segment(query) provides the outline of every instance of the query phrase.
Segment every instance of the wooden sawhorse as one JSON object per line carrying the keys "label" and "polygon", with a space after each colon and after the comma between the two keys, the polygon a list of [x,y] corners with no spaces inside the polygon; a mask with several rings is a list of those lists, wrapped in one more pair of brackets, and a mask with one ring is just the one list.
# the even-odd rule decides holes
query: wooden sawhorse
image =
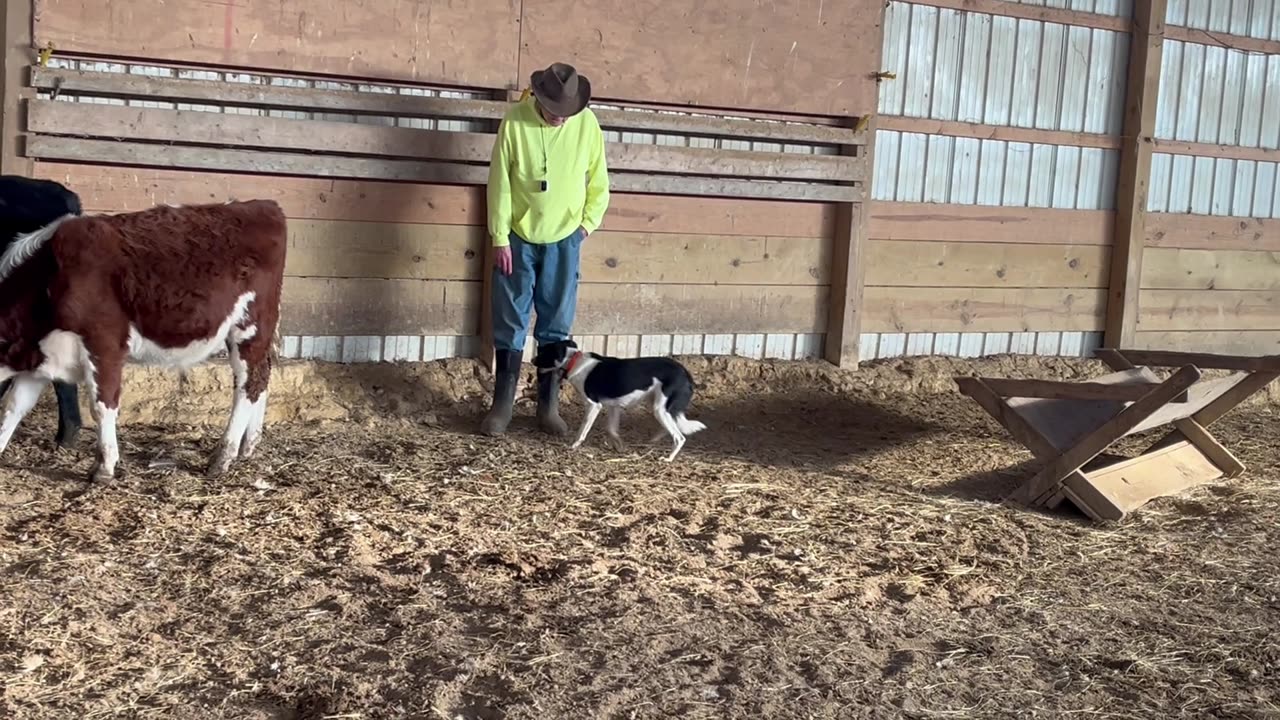
{"label": "wooden sawhorse", "polygon": [[[961,392],[973,399],[1045,465],[1007,498],[1025,505],[1055,507],[1066,498],[1094,520],[1119,520],[1156,497],[1175,494],[1213,479],[1238,476],[1245,467],[1205,429],[1280,375],[1280,357],[1250,357],[1161,351],[1102,349],[1095,353],[1116,372],[1087,382],[1076,382],[967,377],[955,378]],[[1136,457],[1107,462],[1100,456],[1121,438],[1170,425],[1170,431]],[[1200,368],[1236,371],[1228,377],[1202,381]],[[1168,380],[1160,381],[1150,367],[1179,367]]]}

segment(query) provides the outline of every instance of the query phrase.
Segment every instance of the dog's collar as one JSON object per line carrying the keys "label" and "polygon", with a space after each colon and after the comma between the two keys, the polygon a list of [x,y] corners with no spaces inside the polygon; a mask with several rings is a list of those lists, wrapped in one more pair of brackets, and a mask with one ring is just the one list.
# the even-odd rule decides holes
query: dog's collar
{"label": "dog's collar", "polygon": [[575,351],[563,368],[564,375],[567,377],[571,374],[574,367],[583,354],[582,351]]}

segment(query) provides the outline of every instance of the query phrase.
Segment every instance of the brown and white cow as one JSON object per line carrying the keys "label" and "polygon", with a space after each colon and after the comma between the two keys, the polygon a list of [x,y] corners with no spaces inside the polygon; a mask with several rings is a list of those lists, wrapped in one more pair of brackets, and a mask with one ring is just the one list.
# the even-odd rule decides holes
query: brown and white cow
{"label": "brown and white cow", "polygon": [[127,361],[184,369],[203,362],[225,346],[235,380],[234,402],[222,443],[209,466],[210,477],[225,472],[237,456],[251,456],[261,436],[278,319],[287,242],[285,217],[276,202],[258,200],[214,205],[169,207],[116,215],[66,216],[13,242],[0,257],[0,380],[14,378],[0,425],[0,453],[4,450],[21,420],[31,410],[44,386],[54,380],[86,384],[98,429],[98,458],[93,479],[113,479],[119,456],[116,433],[123,367]]}

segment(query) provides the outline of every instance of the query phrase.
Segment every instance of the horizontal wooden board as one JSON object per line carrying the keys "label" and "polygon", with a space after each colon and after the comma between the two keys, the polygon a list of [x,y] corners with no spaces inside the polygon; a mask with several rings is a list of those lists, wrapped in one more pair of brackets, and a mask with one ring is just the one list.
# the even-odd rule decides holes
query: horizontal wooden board
{"label": "horizontal wooden board", "polygon": [[[193,102],[244,107],[287,109],[407,117],[500,120],[513,106],[507,101],[316,89],[205,80],[194,80],[55,68],[32,67],[31,86],[42,89],[58,89],[61,93],[123,98],[144,98],[156,101]],[[764,121],[732,117],[719,117],[649,110],[592,108],[603,128],[719,137],[746,138],[784,142],[841,145],[860,145],[866,143],[866,133],[843,127],[798,122]]]}
{"label": "horizontal wooden board", "polygon": [[520,64],[523,75],[559,59],[576,64],[591,80],[598,97],[716,107],[737,107],[819,115],[864,115],[876,112],[877,86],[871,74],[879,65],[881,3],[877,0],[796,0],[786,3],[673,3],[666,0],[525,0],[522,26]]}
{"label": "horizontal wooden board", "polygon": [[[27,127],[30,132],[54,135],[154,141],[275,150],[295,150],[325,154],[371,156],[466,163],[489,163],[495,137],[492,133],[457,132],[316,120],[305,120],[196,111],[139,108],[32,99],[28,103]],[[640,144],[606,143],[606,159],[611,171],[793,180],[862,181],[864,162],[854,157],[725,150]]]}
{"label": "horizontal wooden board", "polygon": [[472,0],[460,3],[419,0],[350,3],[320,8],[309,0],[278,0],[274,2],[209,2],[205,0],[122,1],[84,0],[35,0],[35,40],[40,48],[51,41],[59,51],[196,63],[493,88],[513,88],[526,79],[516,77],[520,29],[520,3],[513,0]]}
{"label": "horizontal wooden board", "polygon": [[[484,187],[398,183],[361,180],[301,178],[37,161],[34,168],[37,176],[62,182],[79,194],[86,209],[98,212],[142,210],[159,203],[184,204],[267,197],[280,202],[289,218],[485,225]],[[613,193],[603,228],[608,231],[794,237],[830,237],[834,231],[836,206],[829,204],[733,198],[701,198]]]}
{"label": "horizontal wooden board", "polygon": [[1118,17],[1056,7],[1045,7],[1032,4],[1013,3],[1006,0],[912,0],[919,4],[942,8],[1007,17],[1110,30],[1118,32],[1127,32],[1130,28],[1128,17]]}
{"label": "horizontal wooden board", "polygon": [[600,231],[590,236],[582,246],[581,275],[584,282],[653,283],[750,285],[829,285],[829,259],[831,242],[829,238],[793,238],[721,235],[683,235]]}
{"label": "horizontal wooden board", "polygon": [[1280,55],[1280,41],[1267,39],[1249,37],[1222,32],[1175,26],[1166,26],[1165,33],[1165,38],[1215,47],[1236,49],[1248,52],[1267,55]]}
{"label": "horizontal wooden board", "polygon": [[765,287],[757,286],[584,283],[580,286],[577,315],[574,327],[575,334],[594,335],[661,333],[685,334],[758,333],[807,333],[822,332],[826,322],[828,289],[820,286]]}
{"label": "horizontal wooden board", "polygon": [[1140,349],[1167,350],[1260,356],[1280,354],[1280,329],[1268,331],[1143,331],[1137,332],[1135,346]]}
{"label": "horizontal wooden board", "polygon": [[1114,212],[1099,211],[955,205],[920,203],[870,202],[871,213],[868,237],[885,240],[921,240],[967,242],[1090,245],[1110,245],[1113,232]]}
{"label": "horizontal wooden board", "polygon": [[282,303],[281,333],[288,335],[472,335],[479,332],[481,282],[353,278],[310,278],[286,277],[284,285]]}
{"label": "horizontal wooden board", "polygon": [[1105,288],[1108,282],[1109,248],[1097,245],[1048,245],[964,242],[896,241],[872,239],[868,242],[865,256],[866,286],[961,287]]}
{"label": "horizontal wooden board", "polygon": [[1121,143],[1119,137],[1096,133],[1074,132],[1012,127],[899,116],[882,116],[878,117],[878,129],[912,133],[1015,142],[1047,144],[1108,149],[1118,149]]}
{"label": "horizontal wooden board", "polygon": [[1147,290],[1142,292],[1139,325],[1141,331],[1230,330],[1280,330],[1280,292],[1272,291],[1225,290]]}
{"label": "horizontal wooden board", "polygon": [[1142,289],[1229,290],[1280,290],[1280,251],[1208,250],[1163,248],[1150,248],[1144,251],[1142,273]]}
{"label": "horizontal wooden board", "polygon": [[1195,249],[1273,251],[1280,252],[1280,221],[1266,219],[1158,213],[1147,214],[1146,232],[1146,246],[1153,247]]}
{"label": "horizontal wooden board", "polygon": [[[318,155],[223,148],[195,147],[43,135],[28,137],[26,148],[27,156],[35,159],[105,163],[137,166],[315,177],[481,185],[487,181],[487,166],[416,160]],[[846,202],[861,199],[861,187],[754,180],[666,176],[619,172],[610,172],[610,189],[617,192],[773,199],[783,198],[820,202]]]}
{"label": "horizontal wooden board", "polygon": [[294,219],[289,221],[289,243],[286,267],[286,275],[331,278],[383,278],[433,280],[480,280],[483,266],[483,242],[487,234],[481,226],[437,225]]}
{"label": "horizontal wooden board", "polygon": [[1280,150],[1262,147],[1247,147],[1243,146],[1156,139],[1152,139],[1154,152],[1176,155],[1253,161],[1258,162],[1277,162],[1280,158]]}
{"label": "horizontal wooden board", "polygon": [[1105,304],[1105,291],[1098,289],[968,288],[937,289],[926,292],[911,287],[866,287],[863,332],[984,332],[1097,331],[1102,329]]}

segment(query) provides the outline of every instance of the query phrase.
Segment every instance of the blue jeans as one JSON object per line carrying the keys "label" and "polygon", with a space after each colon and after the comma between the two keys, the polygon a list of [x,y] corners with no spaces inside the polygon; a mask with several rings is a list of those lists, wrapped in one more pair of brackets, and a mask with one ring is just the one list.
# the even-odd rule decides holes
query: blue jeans
{"label": "blue jeans", "polygon": [[552,244],[535,244],[526,242],[512,231],[509,238],[513,265],[511,275],[503,275],[495,266],[491,295],[494,350],[522,352],[528,330],[531,309],[536,314],[534,337],[539,346],[569,339],[576,308],[580,252],[582,233],[576,229],[570,236]]}

